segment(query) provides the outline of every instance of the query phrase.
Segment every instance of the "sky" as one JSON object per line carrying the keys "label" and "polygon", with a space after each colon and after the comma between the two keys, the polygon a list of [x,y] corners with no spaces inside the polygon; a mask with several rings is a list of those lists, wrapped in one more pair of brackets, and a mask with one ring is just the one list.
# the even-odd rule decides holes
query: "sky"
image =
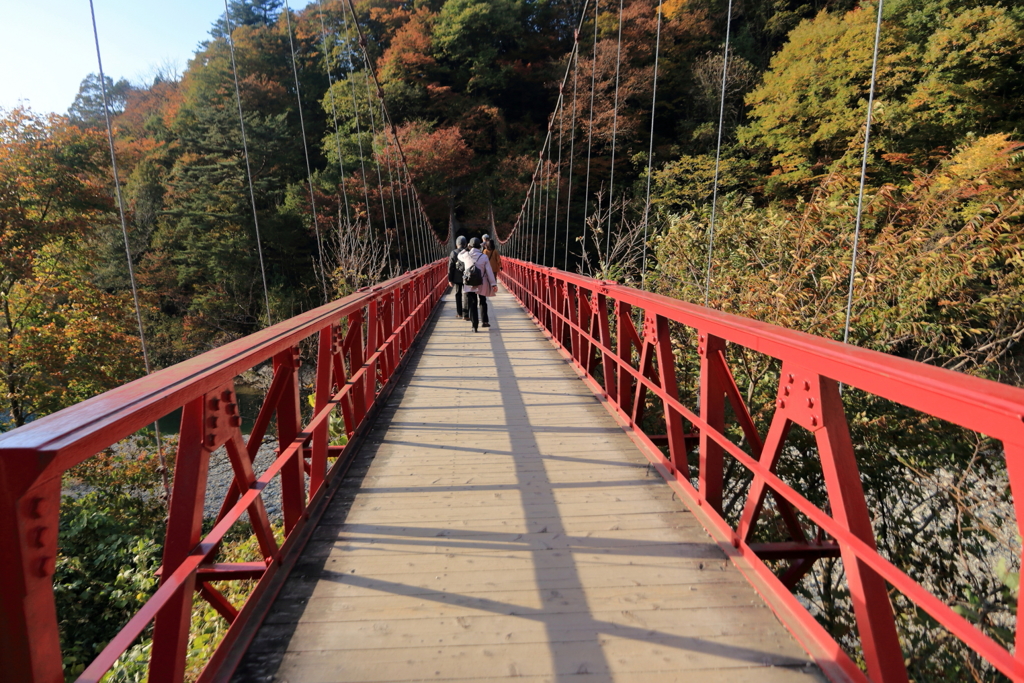
{"label": "sky", "polygon": [[[98,72],[88,0],[36,0],[32,2],[4,1],[0,26],[0,107],[7,110],[25,104],[38,113],[53,112],[64,113],[72,103],[82,80],[90,73]],[[224,11],[223,0],[94,0],[104,72],[116,81],[122,77],[134,83],[151,82],[157,71],[168,67],[183,73],[199,42],[208,38],[209,28]],[[293,10],[306,5],[302,0],[291,2]]]}

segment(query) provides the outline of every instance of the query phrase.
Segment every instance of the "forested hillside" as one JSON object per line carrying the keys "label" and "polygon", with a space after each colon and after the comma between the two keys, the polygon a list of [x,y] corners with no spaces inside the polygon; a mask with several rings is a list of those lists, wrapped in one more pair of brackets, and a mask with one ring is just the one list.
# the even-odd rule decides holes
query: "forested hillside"
{"label": "forested hillside", "polygon": [[[557,144],[546,157],[547,189],[558,192],[553,224],[565,227],[543,246],[581,270],[833,339],[843,338],[877,4],[852,0],[744,0],[733,7],[725,93],[721,94],[727,3],[716,0],[627,0],[623,3],[550,0],[362,0],[355,3],[372,67],[384,93],[385,117],[344,0],[319,1],[286,16],[280,0],[231,0],[229,18],[214,25],[185,71],[142,84],[108,82],[129,237],[152,362],[163,368],[268,324],[255,229],[257,218],[273,322],[400,271],[412,261],[392,187],[400,162],[390,136],[400,138],[412,178],[439,240],[452,224],[465,235],[510,234],[550,125]],[[1018,0],[887,0],[884,12],[850,333],[850,343],[1022,386],[1024,321],[1024,156],[1024,4]],[[113,195],[99,77],[88,76],[67,116],[41,116],[29,110],[0,111],[0,429],[8,429],[141,375],[142,367],[121,228]],[[1021,550],[998,446],[852,391],[846,398],[883,552],[997,639],[1012,642]],[[994,675],[924,616],[895,598],[915,680],[993,680]],[[800,583],[801,592],[823,623],[852,650],[858,648],[840,563],[828,559]],[[737,353],[736,375],[763,428],[771,410],[778,368],[755,353]],[[813,491],[822,477],[796,447],[779,472]],[[230,25],[256,202],[251,206],[227,33]],[[719,135],[722,141],[714,250],[707,253]],[[565,74],[562,115],[551,119]],[[651,120],[659,11],[656,103]],[[679,355],[694,354],[681,335]],[[579,26],[579,58],[570,57]]]}

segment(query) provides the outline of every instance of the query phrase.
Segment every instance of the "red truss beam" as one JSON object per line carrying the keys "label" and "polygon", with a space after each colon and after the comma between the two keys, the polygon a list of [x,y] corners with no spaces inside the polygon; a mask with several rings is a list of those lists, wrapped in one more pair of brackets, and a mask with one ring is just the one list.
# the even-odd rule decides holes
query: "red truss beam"
{"label": "red truss beam", "polygon": [[[149,676],[151,683],[179,683],[183,680],[193,597],[196,591],[233,624],[199,680],[210,681],[227,658],[228,649],[242,647],[252,628],[245,623],[281,566],[293,561],[308,536],[301,533],[333,482],[352,460],[346,453],[356,443],[392,386],[391,381],[448,286],[445,262],[437,262],[311,311],[48,416],[0,436],[0,543],[5,561],[0,562],[0,669],[3,680],[56,683],[64,680],[52,581],[56,553],[62,473],[179,408],[183,408],[159,589],[83,673],[78,681],[98,681],[152,622],[155,628]],[[243,436],[232,378],[265,361],[273,361],[273,380],[247,442]],[[201,532],[210,453],[224,446],[235,474],[213,529],[204,537]],[[247,514],[263,560],[245,563],[216,563],[217,552],[225,533]],[[315,415],[303,426],[299,400],[299,343],[316,337]],[[280,476],[286,541],[277,545],[261,496],[268,482]],[[257,478],[252,462],[272,421],[276,416],[279,453],[271,466]],[[236,608],[210,582],[259,579],[247,604]],[[347,447],[329,445],[329,419],[338,411],[350,440]]]}
{"label": "red truss beam", "polygon": [[[505,257],[501,279],[615,417],[832,681],[907,682],[907,674],[888,592],[891,586],[1011,679],[1024,681],[1024,628],[1018,628],[1015,653],[1008,651],[879,554],[839,389],[840,382],[1003,442],[1017,519],[1024,520],[1024,390],[747,319],[616,284]],[[791,593],[792,588],[818,558],[839,556],[845,569],[867,670],[863,672]],[[760,437],[726,359],[729,345],[741,346],[782,361],[776,407],[767,435]],[[830,513],[818,508],[774,473],[792,428],[802,427],[814,435],[828,495]],[[692,330],[699,362],[699,409],[688,407],[677,389],[678,362],[672,347],[671,324]],[[726,456],[734,459],[753,476],[738,525],[734,528],[721,516]],[[769,492],[792,540],[784,543],[753,543],[753,535]],[[647,435],[641,427],[646,396],[650,395],[661,405],[667,434]],[[745,449],[726,436],[726,402],[745,437]],[[790,567],[778,578],[763,561],[790,561]],[[817,538],[808,538],[797,512],[819,528]],[[696,442],[699,458],[698,471],[691,473],[687,455]],[[632,320],[644,320],[640,331]],[[609,330],[616,329],[615,347]],[[601,366],[601,380],[593,373]]]}

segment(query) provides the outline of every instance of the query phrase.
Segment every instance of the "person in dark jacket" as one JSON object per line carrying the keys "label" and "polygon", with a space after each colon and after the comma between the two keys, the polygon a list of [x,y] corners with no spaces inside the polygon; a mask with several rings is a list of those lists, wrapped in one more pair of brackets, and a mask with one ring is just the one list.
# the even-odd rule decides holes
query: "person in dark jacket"
{"label": "person in dark jacket", "polygon": [[469,313],[468,308],[463,305],[464,298],[463,293],[463,280],[464,264],[460,261],[459,256],[467,247],[467,238],[464,236],[459,236],[456,241],[456,247],[451,253],[449,257],[448,272],[448,281],[453,287],[456,305],[456,316],[469,321]]}

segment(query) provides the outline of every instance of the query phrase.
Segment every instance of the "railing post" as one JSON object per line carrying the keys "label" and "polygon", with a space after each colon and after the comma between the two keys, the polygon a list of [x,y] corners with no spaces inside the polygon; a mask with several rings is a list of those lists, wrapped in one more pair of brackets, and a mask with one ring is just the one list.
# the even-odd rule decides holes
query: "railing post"
{"label": "railing post", "polygon": [[[876,548],[875,537],[837,382],[817,375],[806,376],[802,379],[812,387],[802,393],[798,387],[793,402],[803,400],[810,411],[812,426],[822,425],[815,433],[833,518],[872,548]],[[843,546],[841,552],[869,676],[877,683],[905,683],[908,679],[886,582],[848,547]],[[813,409],[814,401],[820,401],[820,412]]]}
{"label": "railing post", "polygon": [[605,393],[609,400],[616,401],[617,393],[617,380],[615,372],[616,366],[611,354],[604,349],[610,350],[612,345],[607,298],[605,294],[598,292],[596,296],[597,316],[599,331],[599,337],[602,349],[603,374]]}
{"label": "railing post", "polygon": [[[657,315],[655,319],[655,333],[653,341],[655,341],[658,366],[660,387],[670,398],[679,399],[674,353],[672,347],[668,320],[665,316]],[[682,424],[682,416],[667,400],[662,400],[671,461],[676,470],[682,472],[686,477],[690,476]]]}
{"label": "railing post", "polygon": [[[722,364],[718,362],[720,354],[724,359],[725,341],[700,330],[698,334],[698,354],[700,358],[700,416],[715,432],[723,433],[725,428],[725,414],[726,378],[724,374]],[[721,515],[722,511],[723,478],[724,474],[723,451],[721,445],[711,437],[707,430],[701,428],[699,444],[700,463],[698,476],[700,497]]]}
{"label": "railing post", "polygon": [[581,327],[579,300],[581,289],[576,285],[568,285],[567,290],[566,302],[567,310],[567,316],[570,322],[568,335],[569,347],[570,353],[577,362],[581,362],[580,354],[581,344],[581,336],[578,330]]}
{"label": "railing post", "polygon": [[[331,400],[333,380],[332,363],[334,343],[333,326],[329,325],[319,331],[316,376],[314,413],[318,414]],[[310,476],[310,499],[316,494],[326,478],[329,431],[329,420],[323,420],[313,431]]]}
{"label": "railing post", "polygon": [[[1021,520],[1024,520],[1024,445],[1004,442],[1004,457],[1007,464],[1007,471],[1016,518],[1018,522],[1018,530],[1022,525]],[[1015,658],[1018,663],[1024,665],[1024,629],[1021,624],[1022,620],[1019,616],[1015,628]],[[1021,615],[1022,596],[1018,595],[1017,615]]]}
{"label": "railing post", "polygon": [[38,470],[38,453],[9,451],[0,456],[0,542],[3,548],[3,560],[0,564],[0,670],[5,680],[39,683],[63,683],[62,659],[52,581],[56,552],[61,480],[57,477],[33,486]]}
{"label": "railing post", "polygon": [[366,344],[364,352],[364,362],[366,369],[363,379],[364,401],[368,411],[373,404],[376,394],[377,368],[378,360],[370,360],[379,346],[378,334],[379,324],[378,318],[379,310],[378,299],[374,298],[369,303],[366,324]]}
{"label": "railing post", "polygon": [[[166,582],[200,541],[210,453],[204,443],[206,431],[204,423],[205,404],[209,397],[203,396],[188,402],[183,409],[163,558],[161,584]],[[150,683],[180,683],[184,677],[193,595],[197,578],[193,572],[185,579],[180,587],[156,615],[149,672]]]}
{"label": "railing post", "polygon": [[[349,327],[345,344],[349,352],[350,362],[349,368],[350,376],[354,376],[364,366],[363,310],[360,309],[349,316]],[[361,424],[368,408],[365,402],[365,390],[361,382],[365,382],[366,378],[365,373],[361,379],[352,381],[354,385],[350,394],[353,399],[353,406],[355,413],[355,425]]]}
{"label": "railing post", "polygon": [[[299,350],[296,346],[275,355],[273,359],[274,377],[285,375],[285,385],[276,409],[278,440],[278,457],[296,438],[301,428],[300,396],[298,370],[300,365]],[[300,520],[305,508],[305,478],[302,457],[295,457],[282,470],[282,504],[286,532],[290,532]]]}
{"label": "railing post", "polygon": [[[632,324],[630,318],[632,306],[619,300],[616,304],[617,350],[617,355],[623,364],[632,366],[632,339],[628,332],[628,326]],[[633,378],[623,366],[619,365],[616,372],[618,386],[615,399],[622,413],[629,417],[632,399],[631,389]]]}

